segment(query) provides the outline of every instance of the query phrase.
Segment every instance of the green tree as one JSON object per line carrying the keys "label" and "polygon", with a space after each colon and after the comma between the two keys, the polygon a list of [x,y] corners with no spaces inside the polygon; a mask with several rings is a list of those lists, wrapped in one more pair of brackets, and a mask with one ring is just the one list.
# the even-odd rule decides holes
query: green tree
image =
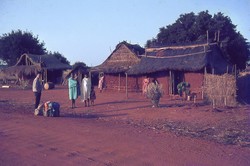
{"label": "green tree", "polygon": [[67,58],[62,55],[61,53],[57,52],[52,52],[54,53],[50,52],[49,53],[49,54],[54,56],[59,60],[61,61],[59,62],[63,62],[62,63],[70,65],[70,63],[67,59]]}
{"label": "green tree", "polygon": [[73,65],[73,69],[79,68],[83,69],[87,69],[88,68],[86,64],[83,62],[75,62]]}
{"label": "green tree", "polygon": [[35,37],[31,32],[24,32],[20,30],[16,30],[18,31],[12,31],[9,33],[4,34],[1,36],[0,37],[0,58],[6,62],[9,66],[14,65],[23,53],[28,53],[41,55],[46,53],[46,48],[44,47],[44,43],[39,41],[38,36]]}
{"label": "green tree", "polygon": [[166,26],[159,29],[159,32],[156,37],[146,42],[146,47],[150,47],[166,45],[177,45],[194,43],[207,42],[207,31],[208,33],[208,38],[209,42],[220,42],[222,51],[224,55],[232,64],[236,64],[240,69],[244,69],[246,65],[247,60],[250,55],[250,48],[249,44],[245,38],[236,30],[236,25],[234,25],[229,17],[224,15],[223,13],[219,12],[213,16],[207,11],[203,11],[197,14],[196,16],[193,12],[185,14],[180,15],[176,22],[171,25]]}

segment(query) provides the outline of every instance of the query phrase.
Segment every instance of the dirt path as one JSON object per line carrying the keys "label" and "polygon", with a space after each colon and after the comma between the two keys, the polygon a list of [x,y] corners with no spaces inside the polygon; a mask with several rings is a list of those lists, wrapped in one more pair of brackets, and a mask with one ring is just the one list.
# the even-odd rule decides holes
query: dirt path
{"label": "dirt path", "polygon": [[[250,165],[250,151],[248,147],[244,148],[239,146],[231,145],[227,146],[200,139],[180,136],[167,132],[159,130],[154,130],[140,126],[132,125],[125,123],[121,123],[121,119],[139,119],[138,112],[142,114],[147,120],[151,116],[157,116],[158,113],[148,111],[149,116],[144,115],[142,111],[147,111],[148,103],[140,102],[128,104],[128,103],[117,102],[113,105],[111,101],[121,101],[118,97],[113,98],[99,99],[94,108],[86,108],[79,106],[75,111],[68,108],[69,102],[60,98],[67,93],[66,89],[61,89],[54,91],[53,98],[61,103],[63,116],[58,118],[34,117],[31,113],[32,105],[27,103],[32,100],[33,95],[29,92],[19,90],[13,91],[0,89],[0,158],[0,165],[95,165],[178,165],[198,165],[211,166],[218,165],[222,166],[239,165],[244,166]],[[43,95],[44,98],[53,95],[46,91]],[[130,114],[132,109],[139,110]]]}

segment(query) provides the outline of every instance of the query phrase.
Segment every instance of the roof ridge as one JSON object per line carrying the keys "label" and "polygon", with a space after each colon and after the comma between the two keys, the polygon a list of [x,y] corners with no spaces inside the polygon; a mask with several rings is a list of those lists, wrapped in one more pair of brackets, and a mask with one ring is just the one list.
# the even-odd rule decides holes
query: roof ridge
{"label": "roof ridge", "polygon": [[164,58],[162,59],[167,58],[171,58],[184,57],[188,56],[193,55],[204,53],[211,52],[211,50],[206,50],[208,51],[203,51],[192,53],[179,55],[169,56],[160,56],[162,57],[156,56],[152,56],[142,55],[142,57],[158,58]]}
{"label": "roof ridge", "polygon": [[[169,46],[154,48],[145,48],[146,52],[159,51],[159,50],[172,49],[181,49],[192,48],[204,46],[209,46],[210,44],[208,43],[204,43],[206,44],[197,44],[193,45],[181,46]],[[212,45],[212,42],[211,44]]]}

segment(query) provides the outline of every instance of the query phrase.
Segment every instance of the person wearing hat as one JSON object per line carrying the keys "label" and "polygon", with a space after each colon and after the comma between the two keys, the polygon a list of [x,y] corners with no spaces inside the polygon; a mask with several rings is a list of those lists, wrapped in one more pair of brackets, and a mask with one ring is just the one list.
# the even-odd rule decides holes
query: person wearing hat
{"label": "person wearing hat", "polygon": [[40,103],[41,96],[42,90],[42,84],[40,78],[41,80],[42,73],[40,72],[38,72],[34,80],[33,79],[32,90],[33,91],[35,98],[35,109],[37,109]]}

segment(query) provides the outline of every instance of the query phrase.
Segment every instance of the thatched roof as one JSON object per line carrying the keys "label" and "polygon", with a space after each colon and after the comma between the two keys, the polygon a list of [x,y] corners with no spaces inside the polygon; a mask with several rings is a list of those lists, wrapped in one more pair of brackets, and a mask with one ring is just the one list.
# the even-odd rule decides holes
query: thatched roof
{"label": "thatched roof", "polygon": [[50,70],[62,70],[71,69],[71,66],[66,64],[61,63],[55,56],[51,55],[42,55],[26,54],[22,54],[17,63],[13,66],[3,69],[3,72],[10,75],[19,75],[17,76],[23,75],[27,75],[36,74],[37,72],[45,69]]}
{"label": "thatched roof", "polygon": [[55,56],[51,55],[41,55],[27,54],[23,54],[19,59],[15,66],[19,66],[24,65],[28,66],[30,65],[39,66],[43,69],[54,70],[59,69],[63,70],[70,69],[71,67],[70,65],[61,63]]}
{"label": "thatched roof", "polygon": [[92,71],[96,71],[108,73],[119,73],[124,72],[140,61],[140,56],[144,54],[145,52],[144,48],[143,48],[138,45],[133,45],[126,42],[120,42],[116,47],[116,48],[111,54],[101,65],[93,67],[91,70]]}
{"label": "thatched roof", "polygon": [[19,75],[17,76],[24,75],[28,75],[35,74],[39,71],[41,71],[41,67],[36,65],[30,65],[28,66],[24,65],[20,65],[18,66],[13,66],[3,69],[3,72],[9,75]]}
{"label": "thatched roof", "polygon": [[146,49],[146,56],[142,57],[140,63],[134,66],[126,72],[131,75],[146,74],[152,73],[160,71],[174,70],[183,71],[198,71],[204,69],[204,67],[208,67],[213,68],[216,74],[221,74],[226,72],[228,63],[226,61],[222,56],[222,54],[219,48],[216,44],[204,44],[200,45],[186,46],[182,47],[180,46],[176,47],[172,47],[154,48]]}

